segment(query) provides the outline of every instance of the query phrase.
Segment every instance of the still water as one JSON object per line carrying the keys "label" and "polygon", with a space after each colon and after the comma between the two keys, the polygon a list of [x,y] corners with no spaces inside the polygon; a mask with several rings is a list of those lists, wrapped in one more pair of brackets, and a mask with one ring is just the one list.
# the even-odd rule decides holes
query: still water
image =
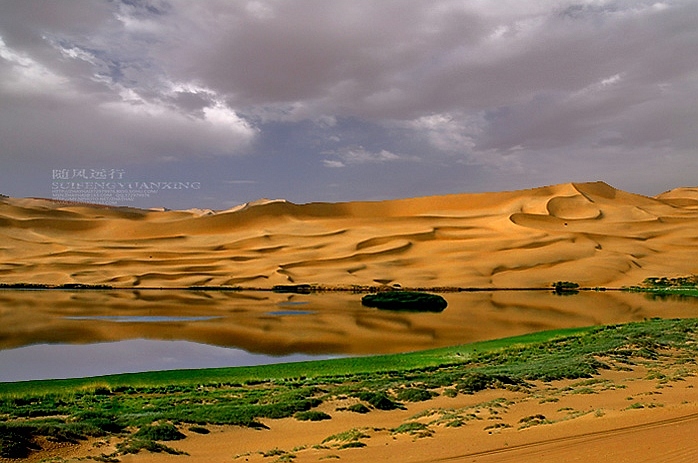
{"label": "still water", "polygon": [[0,290],[0,381],[77,377],[139,371],[253,365],[353,355],[404,352],[459,344],[550,329],[636,321],[652,317],[698,317],[698,299],[654,300],[642,294],[611,292],[587,292],[563,297],[547,292],[509,291],[443,294],[450,305],[442,313],[405,313],[384,311],[363,307],[360,302],[361,295],[348,293],[282,294],[268,292],[127,291],[22,291]]}

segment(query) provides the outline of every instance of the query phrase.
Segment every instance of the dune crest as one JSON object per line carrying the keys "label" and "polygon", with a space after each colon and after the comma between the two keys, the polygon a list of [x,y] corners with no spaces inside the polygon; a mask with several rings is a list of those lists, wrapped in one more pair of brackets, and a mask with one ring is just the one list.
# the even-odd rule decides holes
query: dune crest
{"label": "dune crest", "polygon": [[267,288],[277,284],[308,283],[332,286],[399,284],[404,286],[515,287],[548,286],[552,281],[569,280],[585,285],[632,285],[650,276],[674,276],[698,273],[698,249],[695,231],[698,227],[698,188],[677,188],[652,198],[618,190],[602,182],[562,184],[517,191],[449,195],[369,202],[295,204],[284,200],[259,200],[222,211],[195,209],[184,211],[150,210],[71,203],[32,198],[0,198],[0,283],[75,283],[170,287],[197,285],[239,285]]}

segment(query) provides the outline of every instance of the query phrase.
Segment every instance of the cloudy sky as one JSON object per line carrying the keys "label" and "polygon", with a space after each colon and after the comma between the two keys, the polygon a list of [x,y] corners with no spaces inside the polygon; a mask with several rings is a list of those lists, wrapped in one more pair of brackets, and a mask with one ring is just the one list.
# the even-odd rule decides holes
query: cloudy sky
{"label": "cloudy sky", "polygon": [[[447,193],[510,190],[564,182],[603,180],[621,189],[651,195],[676,187],[698,185],[698,0],[196,0],[4,0],[0,2],[0,194],[49,197],[87,188],[73,184],[111,180],[160,184],[158,190],[124,199],[126,205],[179,208],[202,207],[221,209],[262,197],[283,198],[296,202],[386,199]],[[189,189],[172,190],[165,184],[188,183]]]}

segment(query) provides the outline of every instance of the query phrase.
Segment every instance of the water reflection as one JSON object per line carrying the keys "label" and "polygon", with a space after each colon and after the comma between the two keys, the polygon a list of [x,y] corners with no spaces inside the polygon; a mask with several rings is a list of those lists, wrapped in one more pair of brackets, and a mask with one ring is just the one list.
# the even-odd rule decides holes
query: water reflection
{"label": "water reflection", "polygon": [[132,340],[84,345],[55,345],[41,344],[0,351],[0,382],[9,382],[39,379],[56,379],[106,375],[121,373],[178,369],[211,368],[226,366],[247,366],[286,362],[292,362],[323,358],[329,358],[333,356],[313,356],[297,354],[276,357],[260,354],[252,354],[240,349],[219,347],[185,341],[158,341],[137,339]]}
{"label": "water reflection", "polygon": [[[585,292],[569,297],[557,297],[549,292],[495,292],[443,294],[450,305],[441,313],[399,313],[366,308],[361,305],[361,295],[346,293],[290,294],[265,292],[141,291],[0,291],[0,351],[38,345],[52,345],[54,350],[67,349],[63,346],[88,345],[88,351],[103,343],[116,343],[130,340],[181,341],[202,345],[239,349],[246,352],[275,357],[294,354],[319,355],[352,355],[411,351],[465,343],[550,329],[634,321],[652,317],[698,317],[698,300],[650,300],[642,294],[611,292]],[[5,362],[0,369],[15,368],[14,364]]]}
{"label": "water reflection", "polygon": [[117,322],[123,323],[128,322],[154,323],[159,322],[171,322],[173,321],[188,322],[210,320],[222,317],[207,316],[199,317],[194,316],[190,317],[179,316],[181,317],[163,316],[69,316],[63,318],[71,320],[95,320]]}

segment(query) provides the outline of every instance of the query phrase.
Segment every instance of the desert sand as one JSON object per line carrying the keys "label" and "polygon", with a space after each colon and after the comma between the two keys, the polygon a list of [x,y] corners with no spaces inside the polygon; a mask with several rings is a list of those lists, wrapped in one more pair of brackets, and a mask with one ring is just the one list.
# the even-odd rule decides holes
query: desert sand
{"label": "desert sand", "polygon": [[512,192],[450,195],[374,202],[316,203],[298,205],[281,200],[263,200],[218,212],[205,210],[161,211],[64,203],[51,200],[0,198],[0,283],[105,284],[122,287],[178,287],[194,285],[228,285],[265,288],[280,284],[303,283],[332,286],[399,284],[405,287],[541,287],[558,280],[571,280],[586,286],[613,286],[637,284],[649,276],[676,276],[698,273],[698,249],[695,232],[698,227],[698,188],[678,188],[652,198],[620,191],[602,182],[565,184]]}

